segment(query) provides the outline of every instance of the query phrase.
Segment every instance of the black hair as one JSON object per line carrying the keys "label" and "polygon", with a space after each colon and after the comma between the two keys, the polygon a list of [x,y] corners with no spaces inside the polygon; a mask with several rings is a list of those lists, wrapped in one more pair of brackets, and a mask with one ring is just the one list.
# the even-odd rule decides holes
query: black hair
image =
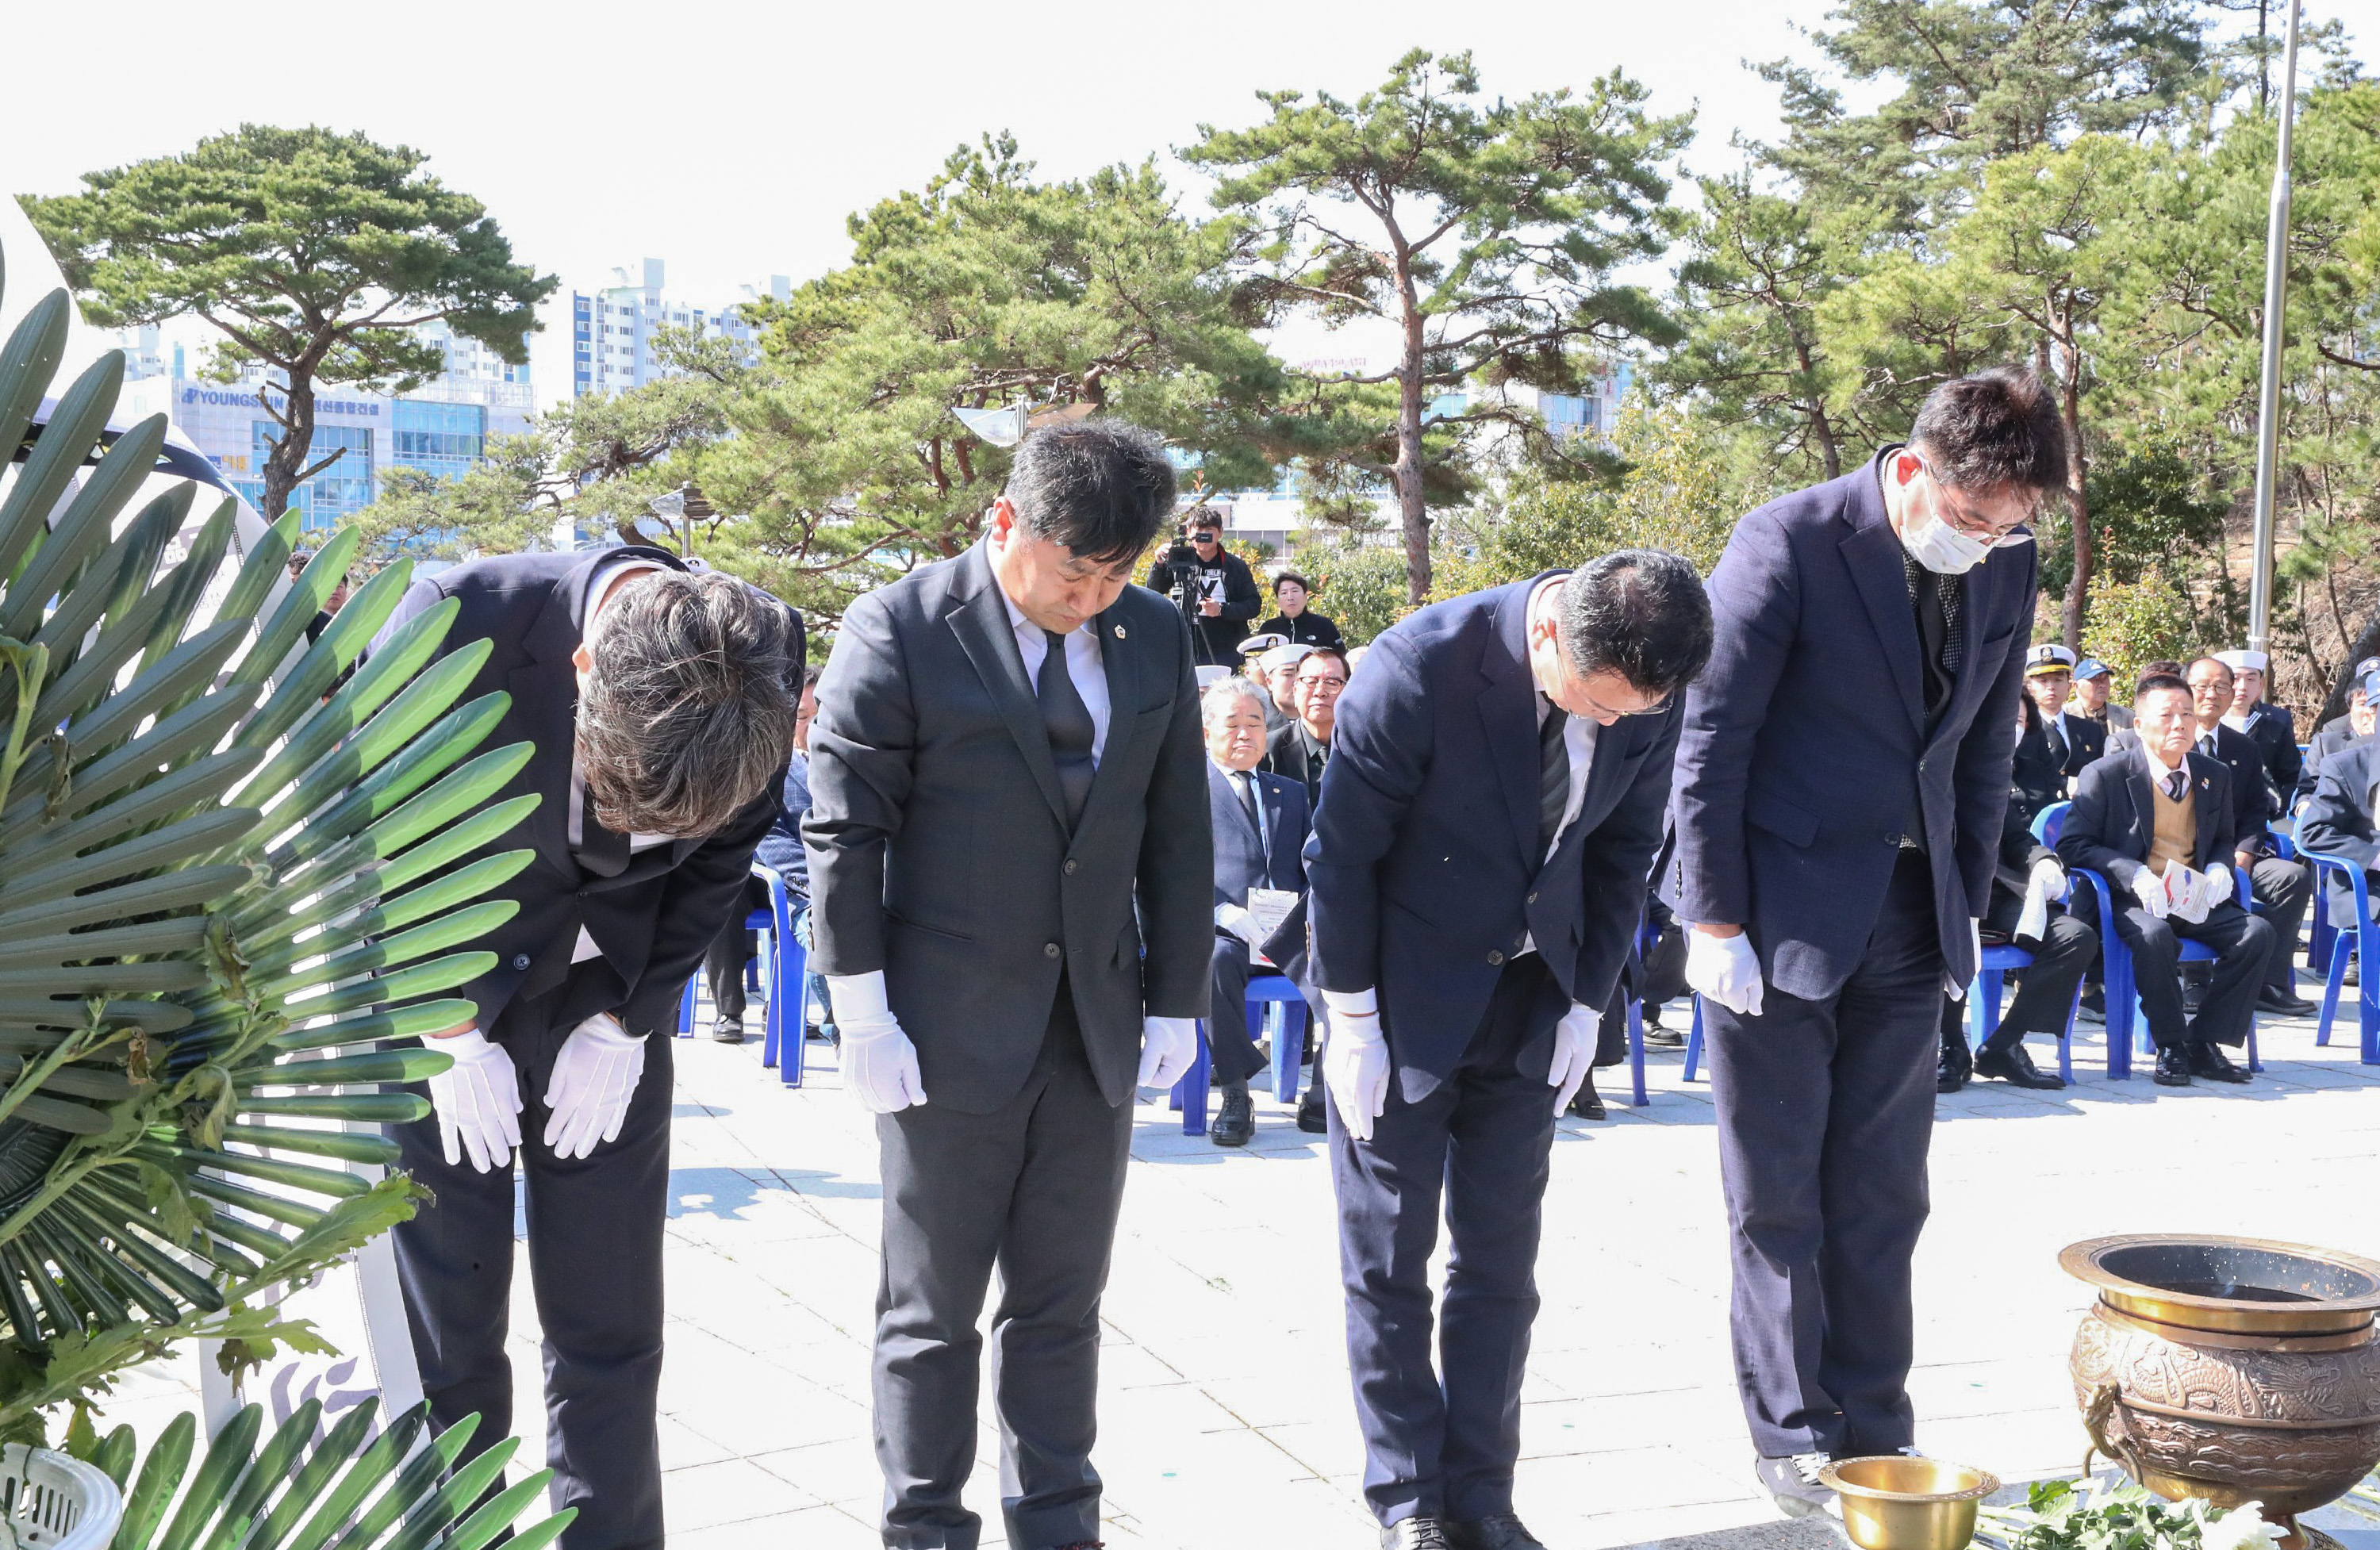
{"label": "black hair", "polygon": [[1315,591],[1313,585],[1303,575],[1294,572],[1284,572],[1273,578],[1270,587],[1272,592],[1277,598],[1279,588],[1282,584],[1294,583],[1310,595]]}
{"label": "black hair", "polygon": [[2193,693],[2184,678],[2173,673],[2153,672],[2143,677],[2136,686],[2133,702],[2136,706],[2152,693],[2165,691],[2179,692],[2188,696]]}
{"label": "black hair", "polygon": [[1295,666],[1295,671],[1301,671],[1305,662],[1319,658],[1328,657],[1336,659],[1341,666],[1342,675],[1352,675],[1352,671],[1345,651],[1339,648],[1328,646],[1318,646],[1313,648],[1301,656]]}
{"label": "black hair", "polygon": [[1050,427],[1029,434],[1018,446],[1004,491],[1026,534],[1067,547],[1076,558],[1105,565],[1131,560],[1148,548],[1173,505],[1176,488],[1175,473],[1157,436],[1123,422],[1101,419]]}
{"label": "black hair", "polygon": [[1714,645],[1712,611],[1699,575],[1684,558],[1660,551],[1625,550],[1602,556],[1579,568],[1561,587],[1557,608],[1561,640],[1573,670],[1583,675],[1614,671],[1642,694],[1667,696],[1687,685],[1706,665]]}
{"label": "black hair", "polygon": [[1184,515],[1182,526],[1184,531],[1195,531],[1211,527],[1217,530],[1219,539],[1224,524],[1221,515],[1210,506],[1202,506],[1194,508]]}
{"label": "black hair", "polygon": [[2182,684],[2183,687],[2187,688],[2183,664],[2175,660],[2160,660],[2144,664],[2136,682],[2134,698],[2140,697],[2141,686],[2151,677],[2168,676]]}
{"label": "black hair", "polygon": [[2069,475],[2066,438],[2053,395],[2030,369],[2003,366],[1943,383],[1931,391],[1918,413],[1909,439],[1940,481],[1953,488],[1979,491],[2015,490],[2036,494],[2066,488]]}

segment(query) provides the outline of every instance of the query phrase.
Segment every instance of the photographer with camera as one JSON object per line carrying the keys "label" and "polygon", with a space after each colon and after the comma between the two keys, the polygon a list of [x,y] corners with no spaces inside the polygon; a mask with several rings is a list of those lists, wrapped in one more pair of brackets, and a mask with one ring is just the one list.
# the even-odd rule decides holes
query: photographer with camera
{"label": "photographer with camera", "polygon": [[1237,667],[1237,648],[1262,608],[1262,596],[1246,563],[1224,550],[1221,539],[1222,517],[1209,506],[1192,509],[1184,519],[1183,537],[1153,563],[1146,586],[1171,597],[1191,624],[1196,664]]}

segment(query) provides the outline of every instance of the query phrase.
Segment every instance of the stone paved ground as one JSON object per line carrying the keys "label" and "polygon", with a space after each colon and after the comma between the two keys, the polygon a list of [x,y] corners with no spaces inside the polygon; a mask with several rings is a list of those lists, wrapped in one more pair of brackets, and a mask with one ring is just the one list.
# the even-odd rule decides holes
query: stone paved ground
{"label": "stone paved ground", "polygon": [[[2033,1096],[1987,1082],[1940,1102],[1933,1166],[1935,1214],[1917,1259],[1920,1446],[2015,1479],[2072,1469],[2084,1446],[2063,1370],[2066,1347],[2087,1297],[2054,1264],[2063,1244],[2100,1233],[2173,1229],[2250,1234],[2379,1253],[2380,1071],[2354,1064],[2352,1031],[2318,1050],[2310,1023],[2265,1023],[2263,1075],[2249,1088],[2170,1090],[2103,1077],[2096,1028],[2082,1029],[2077,1089]],[[880,1193],[870,1123],[840,1090],[832,1052],[813,1042],[809,1085],[788,1092],[759,1068],[758,1044],[724,1047],[705,1038],[679,1044],[662,1436],[672,1545],[686,1550],[871,1546],[880,1485],[868,1443],[867,1346],[875,1281]],[[1361,1462],[1343,1361],[1329,1182],[1321,1145],[1260,1095],[1257,1142],[1237,1153],[1184,1135],[1160,1102],[1142,1105],[1106,1317],[1099,1467],[1106,1482],[1112,1546],[1366,1545],[1373,1541],[1356,1493]],[[1518,1509],[1554,1550],[1586,1550],[1745,1527],[1775,1520],[1752,1489],[1725,1336],[1725,1251],[1707,1086],[1684,1084],[1679,1056],[1655,1053],[1650,1104],[1596,1125],[1565,1119],[1557,1140],[1539,1277],[1543,1298],[1525,1395]],[[987,1423],[971,1500],[998,1543],[998,1440]],[[521,1276],[513,1343],[523,1394],[536,1393],[534,1316]],[[518,1417],[536,1458],[541,1411],[531,1399]],[[1624,1071],[1603,1072],[1606,1094],[1624,1094]]]}

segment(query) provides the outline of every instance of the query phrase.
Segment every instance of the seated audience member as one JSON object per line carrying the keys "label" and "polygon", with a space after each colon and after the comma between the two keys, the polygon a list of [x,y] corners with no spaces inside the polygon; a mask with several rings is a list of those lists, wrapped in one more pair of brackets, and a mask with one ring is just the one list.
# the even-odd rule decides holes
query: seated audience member
{"label": "seated audience member", "polygon": [[1288,721],[1288,716],[1274,702],[1262,663],[1263,658],[1273,649],[1287,643],[1281,636],[1269,633],[1260,633],[1250,636],[1237,647],[1242,660],[1242,672],[1258,690],[1266,719],[1268,733]]}
{"label": "seated audience member", "polygon": [[[2380,892],[2380,832],[2374,826],[2374,783],[2380,781],[2380,738],[2368,734],[2320,760],[2313,791],[2298,816],[2297,835],[2301,850],[2347,859],[2363,867],[2372,889]],[[2351,886],[2336,872],[2325,871],[2330,919],[2343,925],[2355,919]],[[2375,666],[2356,687],[2367,708],[2380,704],[2380,666]]]}
{"label": "seated audience member", "polygon": [[1313,588],[1305,577],[1294,572],[1284,572],[1273,579],[1271,587],[1278,612],[1257,627],[1262,631],[1281,634],[1293,643],[1318,647],[1342,648],[1343,644],[1338,624],[1329,618],[1311,612],[1309,605]]}
{"label": "seated audience member", "polygon": [[1682,1035],[1659,1025],[1660,1005],[1686,993],[1684,968],[1687,949],[1683,930],[1672,912],[1648,887],[1645,928],[1631,942],[1610,1000],[1600,1014],[1597,1050],[1588,1071],[1566,1112],[1593,1121],[1607,1119],[1608,1111],[1596,1088],[1593,1071],[1616,1066],[1628,1059],[1627,1010],[1632,999],[1639,1002],[1644,1040],[1648,1047],[1678,1047],[1683,1044]]}
{"label": "seated audience member", "polygon": [[[2178,677],[2159,673],[2143,680],[2133,703],[2138,746],[2086,768],[2057,846],[2061,862],[2099,871],[2109,882],[2117,933],[2133,957],[2137,990],[2157,1054],[2154,1081],[2164,1086],[2190,1085],[2194,1077],[2245,1084],[2249,1074],[2225,1058],[2220,1047],[2243,1045],[2253,1015],[2255,995],[2274,951],[2274,927],[2238,904],[2231,873],[2236,819],[2228,768],[2192,750],[2196,724],[2190,686]],[[2194,1017],[2184,1013],[2178,970],[2180,939],[2199,941],[2217,953],[2207,994]],[[2193,883],[2208,908],[2195,922],[2192,899],[2181,898],[2186,913],[2175,913],[2168,890]],[[2077,902],[2094,896],[2078,888]]]}
{"label": "seated audience member", "polygon": [[[2064,798],[2067,773],[2048,738],[2037,697],[2020,700],[2020,728],[1991,899],[1979,930],[1985,944],[2012,942],[2033,955],[2015,997],[2004,1005],[2000,1022],[1971,1058],[1967,1043],[1967,1004],[1946,997],[1941,1028],[1942,1056],[1937,1090],[1958,1092],[1971,1072],[2037,1090],[2061,1090],[2065,1082],[2034,1067],[2022,1041],[2031,1032],[2063,1036],[2080,982],[2098,956],[2096,931],[2060,907],[2070,899],[2071,886],[2054,851],[2034,839],[2030,825],[2042,809]],[[2046,911],[2037,924],[2025,918],[2037,891]]]}
{"label": "seated audience member", "polygon": [[2076,709],[2081,715],[2097,721],[2110,732],[2131,725],[2131,714],[2129,707],[2110,702],[2113,675],[2107,664],[2095,659],[2085,658],[2076,664],[2073,675]]}
{"label": "seated audience member", "polygon": [[1346,654],[1335,648],[1310,648],[1297,664],[1293,681],[1293,723],[1271,733],[1263,768],[1268,771],[1301,781],[1306,787],[1310,805],[1318,801],[1323,769],[1329,755],[1337,699],[1349,680]]}
{"label": "seated audience member", "polygon": [[1369,643],[1354,648],[1347,653],[1348,669],[1351,677],[1372,648]]}
{"label": "seated audience member", "polygon": [[2062,645],[2047,644],[2029,648],[2024,684],[2026,694],[2039,710],[2039,730],[2049,751],[2058,757],[2062,774],[2070,778],[2107,752],[2107,726],[2069,709],[2075,655]]}
{"label": "seated audience member", "polygon": [[2380,704],[2374,701],[2365,687],[2374,674],[2380,673],[2380,657],[2369,657],[2357,663],[2349,686],[2346,712],[2326,721],[2318,728],[2302,763],[2300,782],[2292,797],[2292,805],[2313,793],[2322,762],[2350,744],[2380,730]]}
{"label": "seated audience member", "polygon": [[2279,1015],[2310,1016],[2317,1009],[2296,995],[2293,956],[2311,893],[2310,867],[2301,863],[2278,857],[2266,824],[2277,815],[2277,800],[2267,783],[2266,764],[2259,745],[2225,721],[2235,696],[2231,671],[2221,660],[2209,657],[2192,662],[2185,676],[2192,693],[2197,752],[2223,763],[2231,773],[2236,813],[2234,866],[2250,878],[2253,896],[2275,928],[2275,955],[2257,999],[2258,1009]]}
{"label": "seated audience member", "polygon": [[2276,796],[2276,816],[2287,810],[2288,800],[2302,778],[2302,757],[2297,743],[2292,715],[2288,707],[2264,700],[2268,653],[2240,648],[2214,654],[2233,674],[2234,702],[2223,721],[2255,743],[2264,756],[2267,783]]}
{"label": "seated audience member", "polygon": [[1313,648],[1293,644],[1277,646],[1258,658],[1262,684],[1267,689],[1271,709],[1268,712],[1269,739],[1281,728],[1294,721],[1296,714],[1295,675],[1298,665]]}
{"label": "seated audience member", "polygon": [[[2152,677],[2168,676],[2180,679],[2185,677],[2185,665],[2176,660],[2160,660],[2145,664],[2137,681],[2143,684]],[[2135,726],[2128,725],[2120,729],[2110,728],[2107,751],[2110,755],[2132,751],[2140,745]]]}
{"label": "seated audience member", "polygon": [[[777,872],[785,884],[795,939],[808,949],[808,882],[807,857],[799,834],[800,821],[810,806],[808,768],[808,739],[817,706],[816,687],[821,669],[814,666],[805,669],[795,726],[795,749],[781,792],[779,813],[755,851],[755,861]],[[745,892],[706,954],[704,971],[716,1007],[713,1037],[722,1043],[743,1043],[742,1019],[747,1008],[746,966],[758,951],[758,934],[744,925],[752,913],[771,908],[767,884],[755,875],[746,880]],[[828,1005],[821,977],[808,975],[805,984],[822,1008]],[[832,1011],[823,1031],[832,1039]],[[802,1036],[796,1028],[789,1036]]]}
{"label": "seated audience member", "polygon": [[1253,1134],[1253,1109],[1247,1081],[1265,1067],[1263,1058],[1248,1036],[1244,1013],[1253,948],[1261,946],[1268,934],[1248,908],[1251,889],[1305,892],[1303,851],[1310,831],[1308,795],[1301,782],[1256,770],[1266,750],[1260,691],[1243,679],[1228,679],[1208,688],[1201,700],[1214,844],[1215,935],[1208,1034],[1213,1079],[1221,1091],[1220,1108],[1208,1134],[1216,1146],[1244,1146]]}

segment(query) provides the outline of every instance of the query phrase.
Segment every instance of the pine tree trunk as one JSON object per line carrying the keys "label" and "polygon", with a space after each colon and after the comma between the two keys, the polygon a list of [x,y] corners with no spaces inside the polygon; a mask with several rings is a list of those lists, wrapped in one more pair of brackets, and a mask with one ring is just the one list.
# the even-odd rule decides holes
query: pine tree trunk
{"label": "pine tree trunk", "polygon": [[2066,350],[2066,370],[2061,397],[2061,417],[2068,445],[2070,511],[2074,559],[2073,574],[2062,605],[2062,636],[2067,648],[2080,656],[2087,603],[2087,593],[2095,570],[2095,554],[2086,492],[2086,464],[2079,412],[2079,353],[2070,347]]}
{"label": "pine tree trunk", "polygon": [[[268,524],[276,521],[286,511],[289,499],[307,466],[315,422],[315,396],[310,376],[292,371],[285,398],[285,421],[262,468],[263,503],[259,514]],[[258,389],[261,401],[271,385]]]}
{"label": "pine tree trunk", "polygon": [[1399,384],[1401,398],[1397,437],[1398,452],[1391,472],[1398,498],[1408,582],[1408,603],[1417,606],[1427,600],[1432,583],[1428,519],[1425,501],[1422,439],[1423,385],[1422,321],[1416,309],[1408,306]]}

